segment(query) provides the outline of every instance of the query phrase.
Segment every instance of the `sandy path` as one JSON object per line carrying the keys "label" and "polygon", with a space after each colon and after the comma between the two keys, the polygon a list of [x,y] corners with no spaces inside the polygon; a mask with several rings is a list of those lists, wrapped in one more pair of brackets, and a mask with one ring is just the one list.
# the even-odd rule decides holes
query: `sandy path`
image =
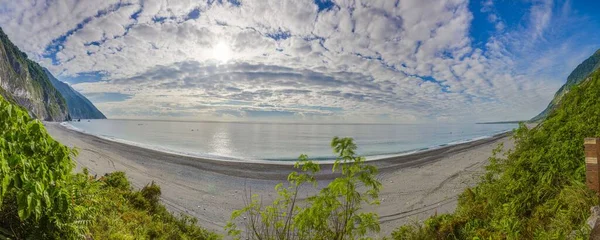
{"label": "sandy path", "polygon": [[[91,174],[102,175],[109,172],[118,171],[126,172],[133,185],[140,188],[154,180],[162,188],[162,201],[173,211],[184,212],[198,218],[200,225],[223,234],[223,227],[228,220],[232,211],[242,207],[245,191],[250,190],[264,197],[273,196],[273,187],[286,178],[291,169],[289,165],[226,162],[175,155],[113,142],[67,129],[56,123],[46,123],[48,131],[54,138],[66,145],[79,148],[79,154],[75,159],[79,170],[84,167],[88,168]],[[380,236],[387,236],[400,225],[413,222],[436,213],[452,212],[456,206],[457,197],[466,187],[473,186],[477,181],[493,149],[500,143],[504,143],[505,149],[513,148],[513,143],[508,136],[504,135],[492,138],[411,155],[378,160],[371,162],[380,168],[379,177],[383,184],[383,188],[380,194],[382,205],[365,209],[375,211],[380,215],[381,229]],[[323,174],[319,185],[323,187],[332,176]],[[331,167],[321,166],[325,173]],[[303,191],[304,196],[315,190]]]}

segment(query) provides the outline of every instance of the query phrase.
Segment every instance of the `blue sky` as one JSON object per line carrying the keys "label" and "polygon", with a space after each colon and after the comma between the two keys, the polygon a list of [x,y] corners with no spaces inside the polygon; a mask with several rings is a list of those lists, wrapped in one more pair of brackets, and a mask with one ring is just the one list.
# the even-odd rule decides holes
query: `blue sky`
{"label": "blue sky", "polygon": [[355,0],[351,1],[321,0],[282,1],[278,0],[182,0],[32,1],[0,0],[0,25],[12,40],[32,58],[88,97],[110,118],[181,118],[193,120],[251,120],[341,122],[472,122],[528,119],[542,111],[573,68],[600,47],[598,32],[600,25],[600,1],[530,0],[431,0]]}

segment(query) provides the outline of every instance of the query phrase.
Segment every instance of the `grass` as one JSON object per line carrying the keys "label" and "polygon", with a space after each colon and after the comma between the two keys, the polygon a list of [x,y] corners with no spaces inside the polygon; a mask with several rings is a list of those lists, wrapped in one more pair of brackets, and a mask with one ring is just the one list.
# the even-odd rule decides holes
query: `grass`
{"label": "grass", "polygon": [[498,148],[486,169],[486,173],[476,187],[468,189],[460,195],[456,211],[452,214],[445,214],[431,217],[421,225],[409,225],[398,228],[391,236],[395,239],[587,239],[590,230],[585,222],[590,213],[590,207],[598,204],[598,197],[585,186],[585,165],[583,143],[585,137],[600,136],[600,71],[596,71],[584,82],[566,94],[558,107],[543,123],[532,129],[523,124],[514,132],[515,148],[503,156],[498,156]]}

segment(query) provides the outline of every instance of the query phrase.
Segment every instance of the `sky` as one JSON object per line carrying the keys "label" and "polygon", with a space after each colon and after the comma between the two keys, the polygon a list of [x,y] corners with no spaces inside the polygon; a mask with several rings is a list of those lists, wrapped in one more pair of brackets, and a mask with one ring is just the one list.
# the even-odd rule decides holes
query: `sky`
{"label": "sky", "polygon": [[600,47],[600,12],[600,0],[260,0],[213,0],[203,1],[181,0],[56,0],[0,0],[0,25],[15,44],[31,58],[50,70],[55,76],[86,96],[109,118],[209,120],[214,121],[264,121],[354,122],[403,123],[428,122],[470,122],[524,120],[531,118],[543,110],[571,71]]}

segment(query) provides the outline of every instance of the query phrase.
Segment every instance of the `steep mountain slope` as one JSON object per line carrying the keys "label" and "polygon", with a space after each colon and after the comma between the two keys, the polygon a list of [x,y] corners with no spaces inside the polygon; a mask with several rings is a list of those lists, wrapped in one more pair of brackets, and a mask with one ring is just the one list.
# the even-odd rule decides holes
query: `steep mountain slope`
{"label": "steep mountain slope", "polygon": [[82,118],[83,119],[106,119],[105,115],[101,112],[84,96],[75,90],[67,84],[55,78],[48,70],[44,68],[45,73],[54,87],[59,91],[66,101],[71,118],[76,119]]}
{"label": "steep mountain slope", "polygon": [[562,98],[571,88],[580,83],[589,75],[596,70],[600,68],[600,49],[594,53],[594,54],[579,65],[577,67],[568,77],[566,83],[556,92],[554,97],[545,110],[530,120],[534,122],[542,120],[552,111],[553,111],[560,102]]}
{"label": "steep mountain slope", "polygon": [[28,59],[27,55],[19,50],[9,39],[7,35],[0,29],[0,94],[10,101],[22,106],[34,117],[48,121],[62,121],[70,119],[68,112],[66,101],[54,87],[44,72],[43,68],[38,64]]}
{"label": "steep mountain slope", "polygon": [[529,129],[524,123],[512,133],[516,145],[506,154],[496,154],[492,157],[480,182],[477,186],[464,191],[459,198],[457,207],[454,213],[437,215],[425,220],[423,225],[418,227],[404,226],[394,233],[394,239],[586,239],[590,239],[590,229],[586,222],[590,214],[590,207],[598,205],[599,201],[598,196],[586,186],[586,163],[584,141],[586,137],[600,136],[600,68],[567,91],[562,98],[559,105],[536,127]]}

